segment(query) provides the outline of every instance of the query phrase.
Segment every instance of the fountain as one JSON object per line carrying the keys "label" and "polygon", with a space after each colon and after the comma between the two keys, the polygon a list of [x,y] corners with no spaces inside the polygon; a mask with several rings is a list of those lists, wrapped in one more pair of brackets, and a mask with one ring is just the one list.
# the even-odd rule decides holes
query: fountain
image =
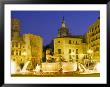
{"label": "fountain", "polygon": [[34,74],[38,74],[39,73],[41,69],[41,65],[36,64],[38,65],[36,67],[34,71],[33,69],[34,73]]}
{"label": "fountain", "polygon": [[24,74],[28,72],[28,70],[26,70],[28,65],[29,65],[30,61],[27,61],[24,65],[22,70],[21,71],[22,74]]}
{"label": "fountain", "polygon": [[37,65],[35,69],[36,72],[40,72],[40,65],[37,64]]}
{"label": "fountain", "polygon": [[100,73],[100,63],[99,62],[97,63],[96,64],[94,68],[94,70],[96,73]]}
{"label": "fountain", "polygon": [[66,63],[62,63],[62,66],[63,72],[73,72],[77,71],[77,67],[79,70],[79,72],[87,72],[89,70],[85,68],[83,64],[77,62],[71,63],[73,62],[64,62]]}
{"label": "fountain", "polygon": [[84,71],[80,73],[83,74],[89,74],[96,73],[100,73],[100,63],[96,63],[96,64],[92,70],[88,69],[86,69],[81,63],[80,66],[83,67]]}
{"label": "fountain", "polygon": [[77,69],[77,62],[73,63],[73,71],[76,71]]}
{"label": "fountain", "polygon": [[20,72],[20,68],[16,63],[15,61],[11,60],[11,74],[16,74]]}
{"label": "fountain", "polygon": [[55,62],[57,63],[42,63],[42,68],[43,72],[58,72],[60,68],[59,62]]}
{"label": "fountain", "polygon": [[[83,64],[77,62],[71,63],[73,62],[62,62],[62,68],[63,72],[72,72],[77,71],[77,67],[78,68],[78,72],[81,74],[89,74],[96,73],[100,73],[100,63],[96,63],[92,70],[86,68]],[[31,61],[27,61],[24,65],[21,71],[20,68],[16,63],[15,61],[11,60],[11,74],[19,74],[17,73],[21,74],[19,73],[24,74],[31,72],[28,70],[27,69],[27,68]],[[42,64],[42,68],[43,72],[58,72],[60,68],[59,62],[55,63],[42,63]],[[36,64],[38,65],[36,67],[33,71],[32,69],[33,73],[34,74],[40,74],[41,66],[41,65]]]}

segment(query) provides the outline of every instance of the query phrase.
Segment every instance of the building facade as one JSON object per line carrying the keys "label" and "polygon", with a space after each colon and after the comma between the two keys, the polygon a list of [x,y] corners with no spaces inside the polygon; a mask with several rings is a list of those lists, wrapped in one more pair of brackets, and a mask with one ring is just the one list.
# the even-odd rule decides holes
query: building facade
{"label": "building facade", "polygon": [[21,27],[20,22],[18,19],[12,19],[11,22],[11,59],[15,61],[18,65],[22,65],[24,63],[25,59],[23,53],[22,55],[22,51],[26,48],[24,48],[24,43],[22,37],[20,33],[20,28],[21,30],[20,25]]}
{"label": "building facade", "polygon": [[43,46],[43,41],[41,37],[33,34],[24,34],[23,36],[23,40],[25,43],[25,53],[27,60],[31,60],[37,63],[38,64],[40,64],[42,62],[42,58]]}
{"label": "building facade", "polygon": [[43,45],[43,41],[41,37],[37,35],[31,34],[25,34],[21,35],[20,33],[21,29],[20,25],[21,27],[21,23],[20,20],[16,19],[12,19],[11,22],[11,59],[15,61],[20,67],[21,65],[21,69],[27,61],[33,61],[37,64],[41,64],[42,60],[42,55]]}
{"label": "building facade", "polygon": [[94,52],[91,53],[92,59],[92,60],[99,61],[100,61],[100,19],[99,17],[96,21],[96,23],[95,21],[92,25],[91,24],[87,33],[87,37],[88,51],[90,49]]}
{"label": "building facade", "polygon": [[[54,39],[54,54],[55,54],[60,57],[63,58],[64,61],[69,61],[67,62],[71,61],[69,62],[74,61],[81,61],[84,57],[85,55],[86,57],[86,51],[87,47],[86,49],[87,46],[86,45],[88,44],[84,43],[83,38],[83,36],[73,35],[75,36],[71,35],[70,34],[68,28],[65,26],[64,19],[62,21],[62,25],[60,29],[59,31],[58,29],[58,37]],[[61,60],[59,59],[57,58],[57,60]]]}
{"label": "building facade", "polygon": [[77,60],[81,61],[84,57],[85,56],[84,53],[85,55],[86,44],[82,43],[82,39],[80,38],[66,37],[64,38],[55,38],[54,41],[54,54],[58,54],[59,56],[60,58],[60,56],[64,58],[64,61],[77,61]]}

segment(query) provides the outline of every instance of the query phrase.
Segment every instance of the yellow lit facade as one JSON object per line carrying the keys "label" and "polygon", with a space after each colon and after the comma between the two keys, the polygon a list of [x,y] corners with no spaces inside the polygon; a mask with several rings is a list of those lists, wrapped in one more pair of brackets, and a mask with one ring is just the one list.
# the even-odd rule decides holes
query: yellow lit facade
{"label": "yellow lit facade", "polygon": [[25,48],[24,47],[24,43],[20,34],[20,21],[17,19],[12,19],[11,22],[11,30],[12,28],[11,33],[11,59],[13,60],[19,65],[24,63],[25,59],[24,54],[23,56],[22,52]]}
{"label": "yellow lit facade", "polygon": [[90,26],[88,31],[87,34],[87,39],[88,47],[88,51],[90,49],[94,52],[90,55],[92,55],[92,59],[96,61],[100,61],[100,18],[99,18],[95,21],[97,22],[95,22]]}
{"label": "yellow lit facade", "polygon": [[11,45],[11,57],[13,60],[17,62],[17,64],[21,64],[25,62],[25,58],[23,54],[24,49],[25,51],[24,45],[22,41],[14,40],[12,40]]}
{"label": "yellow lit facade", "polygon": [[83,60],[81,59],[85,57],[83,56],[87,56],[85,55],[86,51],[85,53],[86,45],[85,43],[82,43],[82,39],[80,38],[76,38],[66,37],[64,38],[55,38],[54,41],[54,54],[57,54],[60,58],[60,56],[64,58],[64,60],[70,62],[68,61],[72,62],[70,61],[76,61],[78,59],[79,61]]}
{"label": "yellow lit facade", "polygon": [[100,18],[98,18],[95,23],[94,23],[90,26],[88,31],[83,36],[73,35],[69,34],[69,31],[65,24],[64,20],[63,20],[61,28],[58,31],[58,37],[54,39],[54,54],[55,54],[60,57],[62,57],[66,60],[64,61],[75,61],[73,60],[77,61],[78,58],[78,61],[82,61],[84,59],[89,59],[95,61],[100,61]]}
{"label": "yellow lit facade", "polygon": [[42,49],[43,45],[42,46],[43,42],[43,41],[41,37],[36,35],[30,34],[24,34],[23,37],[23,39],[25,43],[25,51],[26,55],[25,53],[27,60],[32,60],[36,62],[38,64],[39,64],[43,61],[41,61],[42,59],[42,55],[43,47]]}
{"label": "yellow lit facade", "polygon": [[11,59],[12,59],[19,65],[23,66],[26,62],[30,60],[36,62],[34,63],[40,64],[42,61],[42,53],[43,41],[41,37],[36,35],[31,34],[27,34],[21,35],[20,32],[20,21],[17,19],[12,19],[11,24]]}
{"label": "yellow lit facade", "polygon": [[[58,37],[54,39],[54,55],[57,55],[60,59],[60,57],[64,59],[64,61],[72,62],[73,61],[78,61],[76,60],[81,61],[85,56],[86,58],[87,53],[86,55],[87,48],[87,44],[85,42],[84,44],[83,37],[84,36],[80,36],[76,35],[78,36],[75,35],[73,36],[69,34],[69,31],[65,24],[64,19],[63,19],[61,28],[58,30]],[[57,62],[59,60],[57,57]]]}

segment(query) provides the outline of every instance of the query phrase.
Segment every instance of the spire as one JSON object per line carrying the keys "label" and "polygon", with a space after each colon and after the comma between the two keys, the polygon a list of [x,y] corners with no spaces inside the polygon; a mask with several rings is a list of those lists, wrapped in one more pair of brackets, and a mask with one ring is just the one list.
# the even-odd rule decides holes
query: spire
{"label": "spire", "polygon": [[58,31],[58,37],[64,37],[69,35],[69,31],[67,27],[65,25],[64,16],[62,19],[62,23],[61,27]]}
{"label": "spire", "polygon": [[62,23],[62,27],[65,27],[65,24],[64,17],[63,15]]}

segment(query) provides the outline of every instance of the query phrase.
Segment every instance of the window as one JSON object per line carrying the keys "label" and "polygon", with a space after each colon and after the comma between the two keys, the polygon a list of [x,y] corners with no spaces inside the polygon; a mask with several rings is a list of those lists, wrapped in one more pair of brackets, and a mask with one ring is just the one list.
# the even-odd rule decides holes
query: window
{"label": "window", "polygon": [[11,54],[14,55],[14,50],[13,51],[12,49]]}
{"label": "window", "polygon": [[69,44],[71,44],[71,40],[69,40]]}
{"label": "window", "polygon": [[77,45],[77,40],[76,43]]}
{"label": "window", "polygon": [[16,41],[16,47],[18,47],[18,43]]}
{"label": "window", "polygon": [[70,54],[69,56],[69,60],[73,59],[72,58]]}
{"label": "window", "polygon": [[19,51],[19,55],[21,56],[21,51]]}
{"label": "window", "polygon": [[69,49],[69,53],[71,53],[71,49]]}
{"label": "window", "polygon": [[73,51],[74,53],[74,50]]}
{"label": "window", "polygon": [[18,51],[16,49],[16,55],[18,55]]}
{"label": "window", "polygon": [[21,44],[19,44],[19,48],[21,48]]}
{"label": "window", "polygon": [[14,47],[14,41],[12,44],[12,47]]}
{"label": "window", "polygon": [[57,42],[60,43],[60,41]]}
{"label": "window", "polygon": [[61,49],[58,49],[58,54],[61,54]]}
{"label": "window", "polygon": [[78,54],[78,49],[76,49],[76,54]]}

